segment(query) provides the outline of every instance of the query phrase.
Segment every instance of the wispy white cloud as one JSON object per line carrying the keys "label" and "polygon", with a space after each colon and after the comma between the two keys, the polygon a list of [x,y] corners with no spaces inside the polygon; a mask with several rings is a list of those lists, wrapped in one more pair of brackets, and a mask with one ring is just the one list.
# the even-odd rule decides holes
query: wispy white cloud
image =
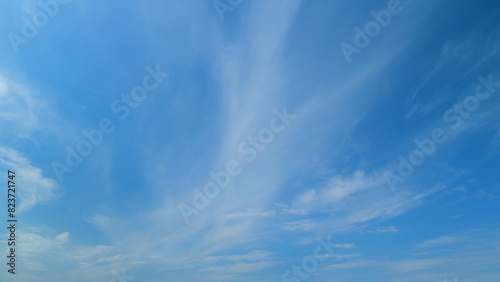
{"label": "wispy white cloud", "polygon": [[218,256],[206,257],[202,259],[200,261],[209,262],[222,260],[231,261],[252,260],[261,260],[270,259],[272,254],[269,252],[264,251],[260,250],[254,250],[250,252],[250,253],[242,255],[232,255]]}
{"label": "wispy white cloud", "polygon": [[276,264],[276,262],[266,261],[264,262],[242,263],[231,264],[227,264],[222,266],[216,266],[208,267],[201,270],[205,271],[214,271],[224,273],[245,273],[259,271],[266,268],[270,267]]}
{"label": "wispy white cloud", "polygon": [[[165,191],[165,200],[146,220],[149,227],[144,230],[144,236],[151,237],[150,244],[142,243],[145,248],[166,252],[176,250],[177,262],[164,258],[174,265],[202,259],[258,239],[266,229],[264,221],[271,218],[277,221],[275,225],[291,231],[306,231],[312,234],[328,228],[341,228],[375,219],[394,216],[416,205],[404,193],[391,196],[389,190],[381,186],[383,179],[376,174],[370,174],[363,171],[337,174],[319,188],[297,188],[292,191],[296,196],[290,204],[273,212],[270,207],[277,201],[277,195],[285,192],[287,181],[304,168],[300,165],[309,162],[309,153],[320,154],[331,149],[329,135],[341,142],[344,138],[344,124],[351,125],[367,112],[367,107],[345,110],[342,105],[352,105],[362,95],[356,91],[369,86],[380,71],[396,58],[412,40],[401,42],[401,38],[392,33],[390,45],[399,47],[385,56],[375,56],[361,69],[346,70],[352,77],[314,89],[310,89],[310,93],[289,95],[292,90],[286,87],[289,74],[296,74],[296,70],[285,66],[283,59],[290,29],[294,24],[294,18],[302,2],[294,1],[285,5],[277,3],[253,4],[248,6],[247,21],[240,27],[242,31],[229,45],[218,30],[214,30],[213,46],[216,51],[210,59],[214,61],[217,84],[223,94],[219,106],[222,120],[215,116],[213,120],[219,142],[210,147],[211,154],[202,170],[219,169],[230,159],[242,159],[237,153],[237,145],[250,134],[254,134],[267,123],[270,110],[289,101],[295,105],[297,97],[304,101],[292,112],[300,116],[295,124],[279,137],[280,146],[272,144],[258,155],[257,159],[245,167],[244,172],[236,178],[229,189],[211,201],[210,206],[201,212],[199,219],[188,226],[184,226],[176,206],[180,202],[189,202],[192,198],[191,187],[201,186],[208,178],[206,173],[199,174],[187,169],[181,178],[163,173],[150,176],[154,191]],[[144,160],[146,168],[165,167],[171,158],[167,147]],[[132,241],[137,237],[109,228],[104,232],[115,241]],[[327,133],[317,125],[317,119],[336,120]],[[324,220],[295,218],[313,213],[332,214]],[[312,128],[318,131],[317,138],[306,137],[303,133]],[[126,225],[132,225],[133,220],[116,219]],[[294,155],[295,162],[290,162],[290,154]],[[305,146],[298,144],[303,140],[309,145]],[[418,24],[413,23],[413,29],[418,30]],[[170,183],[167,190],[165,183]]]}
{"label": "wispy white cloud", "polygon": [[367,233],[394,233],[398,232],[398,230],[396,226],[388,226],[384,227],[381,227],[374,230],[369,230],[365,232]]}
{"label": "wispy white cloud", "polygon": [[[367,277],[375,276],[384,277],[386,281],[430,281],[443,279],[452,275],[458,277],[467,277],[472,280],[489,281],[494,281],[498,274],[494,273],[486,275],[481,274],[486,269],[495,269],[499,263],[494,258],[498,255],[499,245],[498,229],[471,229],[457,232],[452,235],[438,237],[414,246],[415,253],[409,253],[407,258],[403,253],[399,253],[396,258],[387,259],[385,256],[364,254],[364,257],[371,256],[370,260],[357,257],[347,257],[345,262],[331,264],[324,267],[321,272],[333,271],[341,281],[350,275],[337,273],[339,269],[354,269],[365,272]],[[413,259],[416,255],[420,259]],[[424,247],[426,252],[421,252]]]}
{"label": "wispy white cloud", "polygon": [[443,236],[437,238],[425,241],[417,245],[420,247],[425,248],[437,247],[447,245],[451,245],[462,242],[466,239],[460,237],[450,236]]}
{"label": "wispy white cloud", "polygon": [[[419,198],[415,198],[415,190],[408,188],[404,188],[394,193],[387,187],[382,173],[375,173],[367,175],[360,170],[350,175],[338,175],[329,179],[323,187],[308,190],[295,197],[290,207],[282,204],[280,214],[298,217],[310,215],[329,215],[323,219],[298,219],[290,221],[284,224],[284,229],[291,231],[302,231],[317,232],[324,229],[323,226],[329,226],[328,232],[349,230],[353,231],[372,220],[391,218],[419,205],[419,201],[427,195],[423,195]],[[395,226],[384,227],[373,231],[364,232],[398,232]]]}
{"label": "wispy white cloud", "polygon": [[0,126],[2,129],[1,135],[8,136],[11,138],[30,138],[34,132],[54,133],[62,131],[60,125],[67,123],[58,118],[54,111],[50,96],[40,94],[38,90],[16,82],[0,74]]}
{"label": "wispy white cloud", "polygon": [[346,243],[344,244],[334,244],[333,246],[334,248],[345,249],[350,249],[355,247],[356,246],[352,243]]}
{"label": "wispy white cloud", "polygon": [[[269,110],[279,104],[295,101],[286,86],[289,73],[282,59],[295,14],[299,11],[300,0],[284,4],[276,3],[248,4],[248,24],[243,24],[241,33],[235,35],[239,39],[229,44],[217,30],[213,31],[214,40],[212,48],[217,51],[208,59],[217,62],[214,73],[222,93],[217,110],[222,114],[210,118],[209,132],[217,137],[216,145],[210,144],[208,157],[198,162],[196,167],[181,158],[172,160],[171,153],[179,148],[174,146],[158,150],[141,160],[146,171],[154,170],[161,173],[148,173],[151,194],[155,199],[153,208],[138,211],[132,216],[111,215],[104,213],[93,216],[90,220],[113,244],[121,247],[122,253],[109,246],[97,246],[82,252],[82,256],[92,257],[100,264],[122,261],[140,256],[163,271],[196,265],[208,272],[219,272],[219,281],[243,279],[235,273],[258,272],[275,264],[268,252],[258,250],[247,242],[257,243],[270,228],[264,221],[272,220],[273,226],[282,227],[271,231],[277,233],[284,231],[304,231],[308,234],[322,233],[326,230],[350,230],[354,226],[396,216],[416,206],[428,194],[414,194],[411,188],[393,193],[384,184],[383,174],[359,170],[353,172],[334,170],[334,175],[322,184],[314,187],[295,187],[288,192],[289,182],[298,172],[314,174],[309,171],[303,172],[303,164],[310,162],[309,153],[320,154],[331,151],[330,138],[345,142],[343,125],[360,121],[358,113],[366,113],[366,108],[342,110],[343,105],[363,100],[357,90],[370,86],[370,82],[413,41],[395,35],[411,34],[419,28],[417,23],[388,35],[389,39],[379,49],[395,49],[385,56],[373,56],[361,70],[348,71],[354,78],[300,96],[304,101],[303,106],[296,106],[295,110],[302,115],[294,128],[280,136],[280,145],[272,144],[232,182],[229,189],[211,201],[210,206],[201,212],[197,221],[186,227],[176,207],[179,202],[192,200],[192,188],[209,179],[205,171],[219,169],[228,160],[242,158],[236,152],[238,144],[250,134],[255,134],[267,121]],[[393,267],[404,272],[440,263],[438,261],[408,261]],[[295,195],[289,205],[281,204],[275,212],[272,206],[282,194]],[[327,132],[316,125],[315,118],[335,120]],[[381,233],[398,232],[394,225],[375,230]],[[186,168],[176,175],[169,174],[168,166]],[[240,248],[244,254],[237,255],[224,252]],[[314,138],[304,133],[309,128],[316,128]],[[377,265],[376,261],[356,262],[360,265]],[[203,262],[218,262],[226,265],[206,266]],[[341,248],[355,247],[351,244],[337,244]],[[97,267],[84,259],[85,267]],[[296,145],[307,138],[306,143]],[[305,218],[317,214],[322,216]],[[340,105],[332,109],[332,105]]]}
{"label": "wispy white cloud", "polygon": [[300,214],[304,215],[318,210],[319,209],[327,209],[332,205],[362,190],[374,187],[383,183],[383,179],[379,177],[367,176],[362,171],[358,171],[350,176],[337,175],[329,179],[324,187],[317,189],[310,189],[296,196],[290,208],[283,208],[280,213],[289,214]]}
{"label": "wispy white cloud", "polygon": [[250,209],[245,212],[243,212],[231,213],[224,216],[227,218],[232,219],[239,218],[258,217],[271,217],[276,215],[276,212],[274,211],[260,211],[257,209]]}
{"label": "wispy white cloud", "polygon": [[426,269],[437,265],[441,265],[447,263],[451,261],[450,259],[422,259],[418,260],[414,259],[414,260],[383,261],[370,260],[349,262],[341,263],[330,265],[324,268],[325,271],[335,270],[339,269],[358,268],[379,268],[395,272],[412,272]]}
{"label": "wispy white cloud", "polygon": [[42,169],[32,165],[31,161],[15,150],[7,147],[0,147],[0,164],[6,169],[13,170],[16,174],[16,182],[18,186],[23,188],[21,189],[17,189],[16,193],[19,197],[21,201],[19,207],[18,212],[21,213],[34,207],[35,205],[53,200],[58,197],[57,192],[59,187],[56,181],[43,175]]}
{"label": "wispy white cloud", "polygon": [[424,259],[420,260],[407,260],[395,261],[388,264],[387,266],[394,271],[401,272],[410,272],[422,270],[435,266],[450,263],[451,259]]}
{"label": "wispy white cloud", "polygon": [[65,232],[60,234],[54,239],[59,242],[63,244],[66,243],[68,243],[70,241],[69,236],[69,232]]}

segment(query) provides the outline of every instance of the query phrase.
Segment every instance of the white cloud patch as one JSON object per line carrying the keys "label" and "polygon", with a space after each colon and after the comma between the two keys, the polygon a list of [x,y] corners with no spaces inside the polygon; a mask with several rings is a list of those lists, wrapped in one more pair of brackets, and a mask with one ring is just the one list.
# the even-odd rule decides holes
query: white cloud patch
{"label": "white cloud patch", "polygon": [[214,256],[204,258],[200,261],[209,262],[210,262],[222,260],[234,261],[249,260],[261,260],[270,259],[271,257],[271,253],[269,252],[264,251],[260,250],[254,250],[249,253],[250,254],[238,255]]}
{"label": "white cloud patch", "polygon": [[231,219],[243,218],[256,217],[271,217],[276,215],[276,212],[274,211],[260,211],[257,209],[249,209],[245,212],[242,212],[226,214],[225,217]]}
{"label": "white cloud patch", "polygon": [[64,243],[68,243],[70,241],[69,236],[69,232],[66,232],[62,233],[57,236],[56,237],[56,241],[57,241],[64,244]]}
{"label": "white cloud patch", "polygon": [[413,260],[389,261],[386,262],[382,261],[367,260],[365,261],[358,261],[342,263],[335,264],[325,267],[325,270],[347,269],[352,268],[382,268],[388,270],[392,272],[399,272],[403,273],[408,272],[412,272],[427,269],[434,266],[443,264],[448,263],[452,260],[448,259],[422,259],[418,260]]}
{"label": "white cloud patch", "polygon": [[444,236],[437,238],[429,240],[428,240],[417,245],[420,247],[425,248],[437,247],[440,246],[450,245],[458,243],[465,241],[465,239],[460,237],[450,236]]}
{"label": "white cloud patch", "polygon": [[47,105],[46,102],[35,95],[31,90],[26,87],[13,82],[0,75],[0,97],[2,98],[0,101],[0,125],[3,130],[2,135],[8,132],[15,132],[15,136],[25,138],[34,130],[43,128],[40,123],[39,115],[44,112]]}
{"label": "white cloud patch", "polygon": [[306,215],[318,209],[323,209],[348,197],[356,193],[366,189],[371,188],[378,184],[382,183],[382,179],[370,176],[366,176],[364,172],[360,171],[357,171],[350,176],[346,176],[338,175],[331,178],[324,187],[317,189],[310,189],[296,196],[291,207],[290,208],[286,207],[282,208],[281,213],[286,214],[293,214]]}
{"label": "white cloud patch", "polygon": [[334,248],[345,249],[350,249],[355,247],[356,246],[352,243],[346,243],[344,244],[334,244],[333,246]]}
{"label": "white cloud patch", "polygon": [[22,187],[22,189],[17,189],[16,192],[20,199],[20,203],[18,212],[21,213],[32,208],[39,203],[47,202],[57,197],[56,193],[58,188],[58,186],[55,180],[45,177],[41,169],[32,165],[30,160],[26,158],[20,153],[13,149],[5,147],[0,147],[0,165],[10,170],[14,171],[16,176],[15,181],[18,187]]}
{"label": "white cloud patch", "polygon": [[266,261],[263,262],[245,263],[228,264],[230,265],[209,267],[201,270],[206,271],[213,271],[227,273],[248,273],[252,272],[259,271],[272,266],[276,264],[276,262]]}
{"label": "white cloud patch", "polygon": [[381,227],[374,230],[371,230],[365,232],[367,233],[394,233],[398,232],[398,230],[396,226],[388,226],[384,227]]}
{"label": "white cloud patch", "polygon": [[426,259],[422,260],[405,260],[401,261],[393,262],[388,265],[390,269],[393,269],[394,271],[401,272],[410,272],[417,271],[429,268],[438,265],[442,265],[451,261],[450,259]]}

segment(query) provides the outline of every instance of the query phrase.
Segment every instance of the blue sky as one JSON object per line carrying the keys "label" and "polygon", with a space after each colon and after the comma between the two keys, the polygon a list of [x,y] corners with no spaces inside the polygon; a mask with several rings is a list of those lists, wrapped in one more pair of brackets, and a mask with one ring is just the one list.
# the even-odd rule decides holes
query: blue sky
{"label": "blue sky", "polygon": [[[500,277],[500,226],[498,220],[500,197],[500,128],[499,123],[500,97],[500,6],[498,1],[335,1],[246,1],[72,1],[24,0],[4,4],[0,27],[0,136],[0,167],[5,178],[9,168],[17,174],[17,274],[9,274],[4,262],[0,275],[2,281],[449,281],[498,281]],[[4,225],[7,218],[6,193],[0,195]],[[7,254],[5,227],[0,248]]]}

